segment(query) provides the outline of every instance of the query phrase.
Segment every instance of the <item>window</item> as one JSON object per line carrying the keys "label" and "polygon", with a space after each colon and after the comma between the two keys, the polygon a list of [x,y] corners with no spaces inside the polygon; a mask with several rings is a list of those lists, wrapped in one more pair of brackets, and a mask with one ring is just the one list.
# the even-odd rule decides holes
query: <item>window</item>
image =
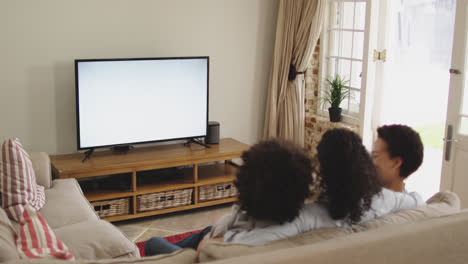
{"label": "window", "polygon": [[[351,89],[350,98],[345,99],[340,106],[343,110],[343,116],[357,120],[359,113],[362,69],[363,63],[364,38],[365,32],[366,0],[329,0],[327,22],[325,20],[322,38],[324,42],[322,53],[321,79],[320,88],[321,92],[326,85],[325,79],[329,76],[333,76],[339,74],[349,81],[350,91]],[[330,106],[323,104],[319,104],[319,113],[325,110]]]}

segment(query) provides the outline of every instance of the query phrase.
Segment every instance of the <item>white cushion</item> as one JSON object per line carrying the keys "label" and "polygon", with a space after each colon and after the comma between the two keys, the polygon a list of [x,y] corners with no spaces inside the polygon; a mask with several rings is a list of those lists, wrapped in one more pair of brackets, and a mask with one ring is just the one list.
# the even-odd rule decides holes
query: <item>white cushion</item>
{"label": "white cushion", "polygon": [[132,242],[117,228],[108,222],[101,220],[92,220],[69,225],[56,229],[55,230],[56,234],[64,243],[68,245],[76,259],[85,259],[89,260],[96,259],[104,259],[126,257],[140,257],[139,250],[137,246]]}
{"label": "white cushion", "polygon": [[98,220],[99,218],[83,194],[77,180],[72,178],[70,179],[63,179],[53,180],[51,189],[45,189],[46,198],[47,202],[39,212],[53,229],[89,220]]}
{"label": "white cushion", "polygon": [[29,152],[29,153],[36,176],[36,180],[37,184],[42,186],[47,189],[51,187],[51,166],[50,159],[47,153],[43,152]]}

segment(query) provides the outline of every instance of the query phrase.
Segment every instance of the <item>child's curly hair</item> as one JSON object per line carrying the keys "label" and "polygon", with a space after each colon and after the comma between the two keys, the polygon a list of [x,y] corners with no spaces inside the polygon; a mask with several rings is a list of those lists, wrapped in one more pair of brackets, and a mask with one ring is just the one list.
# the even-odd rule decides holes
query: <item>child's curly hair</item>
{"label": "child's curly hair", "polygon": [[293,220],[298,215],[306,197],[309,195],[309,186],[312,182],[312,162],[304,150],[290,142],[277,139],[270,139],[258,143],[242,154],[243,165],[240,167],[235,184],[239,191],[239,202],[242,209],[247,211],[247,214],[259,220],[267,220],[282,223]]}
{"label": "child's curly hair", "polygon": [[317,156],[320,166],[319,177],[321,192],[319,198],[319,202],[323,203],[332,219],[343,219],[349,223],[355,223],[359,222],[363,213],[370,209],[372,197],[381,191],[381,186],[378,180],[376,169],[369,154],[363,145],[360,137],[355,133],[346,129],[333,129],[326,132],[323,136],[317,148],[318,153]]}

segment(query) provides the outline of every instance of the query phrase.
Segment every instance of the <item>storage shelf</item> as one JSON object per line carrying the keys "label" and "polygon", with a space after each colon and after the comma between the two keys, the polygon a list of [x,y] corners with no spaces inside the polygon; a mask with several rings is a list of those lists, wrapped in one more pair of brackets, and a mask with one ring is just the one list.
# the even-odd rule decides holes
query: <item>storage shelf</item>
{"label": "storage shelf", "polygon": [[214,164],[216,165],[211,165],[199,166],[198,171],[198,180],[195,186],[200,186],[214,184],[235,181],[236,177],[237,168],[230,164]]}
{"label": "storage shelf", "polygon": [[129,197],[133,196],[134,192],[130,191],[112,190],[100,190],[98,191],[89,191],[84,193],[86,198],[90,201],[95,201],[112,199],[125,197]]}
{"label": "storage shelf", "polygon": [[177,207],[163,209],[133,214],[116,216],[101,218],[110,222],[117,221],[139,218],[143,217],[163,214],[181,211],[193,209],[210,206],[228,203],[236,202],[238,199],[235,197],[230,197],[230,198],[208,201],[195,204]]}
{"label": "storage shelf", "polygon": [[194,186],[193,172],[193,168],[182,168],[183,178],[172,179],[168,179],[160,181],[156,179],[154,183],[145,183],[137,184],[135,195],[145,194],[173,190],[181,189],[190,188]]}
{"label": "storage shelf", "polygon": [[191,182],[185,182],[182,180],[178,182],[174,181],[170,182],[162,183],[147,184],[142,186],[138,186],[136,191],[135,194],[140,195],[140,194],[144,194],[160,192],[172,190],[191,188],[195,186],[194,185],[193,181]]}
{"label": "storage shelf", "polygon": [[[55,179],[92,177],[90,181],[98,181],[97,176],[127,173],[130,185],[128,190],[112,189],[113,183],[102,185],[110,189],[84,191],[86,199],[93,202],[126,197],[131,197],[130,213],[125,215],[113,216],[102,218],[111,221],[117,221],[192,209],[237,201],[237,197],[231,197],[215,200],[199,202],[199,186],[230,182],[236,180],[237,167],[230,162],[232,159],[239,158],[243,151],[247,150],[249,146],[233,139],[222,139],[219,144],[211,144],[211,149],[196,145],[184,146],[184,144],[176,144],[137,148],[123,154],[110,151],[97,152],[85,163],[81,162],[83,153],[51,156],[52,167]],[[137,196],[139,195],[183,189],[193,188],[191,204],[182,206],[145,212],[137,212]],[[162,171],[160,175],[155,171],[154,182],[150,170],[165,168],[171,168],[181,166],[189,166],[181,170],[184,176],[170,177]],[[209,164],[206,163],[223,161],[223,163]]]}

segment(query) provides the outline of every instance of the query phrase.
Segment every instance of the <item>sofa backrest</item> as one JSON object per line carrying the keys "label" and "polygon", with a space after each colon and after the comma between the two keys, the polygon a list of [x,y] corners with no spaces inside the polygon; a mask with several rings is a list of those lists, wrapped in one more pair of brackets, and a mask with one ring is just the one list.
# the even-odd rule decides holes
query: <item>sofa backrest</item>
{"label": "sofa backrest", "polygon": [[202,245],[199,256],[199,262],[205,262],[230,258],[239,256],[256,254],[262,252],[267,252],[279,250],[287,248],[292,248],[307,244],[311,244],[337,237],[348,235],[352,233],[351,228],[326,228],[304,233],[293,237],[276,241],[263,245],[254,245],[256,246],[231,243],[224,243],[212,241],[208,241]]}
{"label": "sofa backrest", "polygon": [[373,229],[392,224],[402,224],[415,222],[430,218],[432,218],[454,214],[460,212],[460,199],[456,194],[450,191],[443,191],[437,193],[427,200],[427,206],[422,206],[408,210],[403,210],[393,214],[389,214],[382,217],[358,224],[352,227],[355,232]]}
{"label": "sofa backrest", "polygon": [[396,229],[394,224],[383,227],[336,238],[318,243],[263,253],[232,258],[211,262],[213,264],[226,263],[311,263],[318,264],[322,263],[333,264],[344,263],[351,264],[374,263],[392,264],[415,263],[433,264],[448,263],[466,263],[468,258],[468,246],[466,240],[468,236],[468,211],[453,215],[423,220],[415,223],[401,224]]}
{"label": "sofa backrest", "polygon": [[11,223],[5,211],[0,207],[0,262],[4,262],[9,260],[20,259],[16,249],[15,240],[15,232]]}
{"label": "sofa backrest", "polygon": [[425,219],[439,217],[456,213],[460,211],[460,202],[458,197],[455,193],[448,191],[438,193],[428,200],[427,206],[423,206],[413,209],[405,210],[363,223],[355,225],[350,228],[331,228],[315,230],[308,232],[289,238],[262,245],[253,246],[210,241],[202,245],[199,257],[200,262],[204,262],[235,257],[245,255],[255,254],[261,252],[275,251],[284,248],[293,248],[301,245],[312,244],[339,237],[343,237],[355,232],[360,232],[390,225],[412,223],[420,221]]}

